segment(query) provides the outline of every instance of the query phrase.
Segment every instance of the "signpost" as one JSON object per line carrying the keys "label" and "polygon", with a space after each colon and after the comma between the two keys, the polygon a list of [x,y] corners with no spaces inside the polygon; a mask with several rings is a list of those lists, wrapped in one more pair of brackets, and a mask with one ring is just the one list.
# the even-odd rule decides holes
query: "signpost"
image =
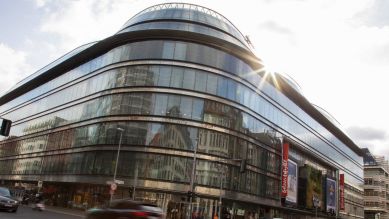
{"label": "signpost", "polygon": [[116,183],[112,183],[110,187],[112,191],[115,191],[117,188],[117,184]]}
{"label": "signpost", "polygon": [[117,184],[122,185],[124,184],[124,181],[115,179],[115,181],[113,181]]}

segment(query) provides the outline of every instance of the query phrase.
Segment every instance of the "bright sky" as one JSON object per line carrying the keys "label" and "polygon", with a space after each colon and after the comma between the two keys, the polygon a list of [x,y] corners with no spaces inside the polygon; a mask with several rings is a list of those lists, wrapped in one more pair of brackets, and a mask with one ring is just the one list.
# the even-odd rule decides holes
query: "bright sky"
{"label": "bright sky", "polygon": [[[386,97],[389,93],[389,14],[389,1],[385,0],[253,0],[230,1],[220,0],[199,0],[197,1],[184,1],[206,6],[224,15],[238,27],[244,35],[249,35],[257,54],[264,62],[268,70],[287,73],[299,83],[305,96],[313,103],[325,109],[336,118],[360,147],[369,147],[374,154],[389,156],[389,101]],[[0,0],[0,95],[6,91],[17,82],[69,51],[80,45],[107,37],[113,34],[130,18],[136,13],[149,6],[168,1],[158,0],[9,0]]]}

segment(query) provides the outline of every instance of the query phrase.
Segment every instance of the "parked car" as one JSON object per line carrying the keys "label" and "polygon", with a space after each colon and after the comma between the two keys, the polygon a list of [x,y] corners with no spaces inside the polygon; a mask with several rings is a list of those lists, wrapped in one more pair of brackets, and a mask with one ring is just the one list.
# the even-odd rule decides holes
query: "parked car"
{"label": "parked car", "polygon": [[155,205],[146,203],[136,202],[131,200],[125,199],[123,200],[113,201],[108,207],[98,208],[94,208],[87,211],[86,219],[144,219],[163,219],[163,213],[162,209]]}
{"label": "parked car", "polygon": [[7,210],[11,212],[16,212],[18,208],[19,204],[18,201],[12,198],[10,192],[8,188],[0,187],[0,209],[5,210]]}

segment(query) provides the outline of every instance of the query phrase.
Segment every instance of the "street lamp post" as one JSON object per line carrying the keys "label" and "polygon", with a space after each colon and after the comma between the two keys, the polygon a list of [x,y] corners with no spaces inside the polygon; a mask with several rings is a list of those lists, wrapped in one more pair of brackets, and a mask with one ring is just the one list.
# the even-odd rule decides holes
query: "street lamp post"
{"label": "street lamp post", "polygon": [[[223,184],[224,182],[227,183],[227,179],[228,167],[226,166],[223,167],[221,162],[218,165],[218,169],[220,173],[220,180],[219,197],[219,201],[218,218],[221,219],[222,217],[222,204],[223,192],[222,194],[223,188]],[[251,159],[247,159],[229,159],[229,161],[239,162],[240,168],[241,173],[243,173],[245,171],[246,167],[246,161]],[[218,161],[222,162],[222,160],[226,161],[225,159],[221,159]]]}
{"label": "street lamp post", "polygon": [[[114,184],[116,180],[117,170],[119,158],[121,146],[122,138],[122,136],[124,129],[120,128],[118,128],[116,129],[120,131],[120,137],[118,147],[116,159],[114,173],[113,177],[113,181],[112,183]],[[112,202],[113,196],[113,192],[111,192],[110,197],[110,203]]]}
{"label": "street lamp post", "polygon": [[193,197],[194,185],[195,177],[196,167],[197,149],[197,145],[198,143],[196,139],[194,146],[194,152],[193,158],[192,171],[190,181],[190,194],[191,194],[189,198],[189,214],[187,218],[190,219],[192,219],[192,211],[193,207],[192,205]]}
{"label": "street lamp post", "polygon": [[223,182],[225,178],[224,179],[225,175],[225,172],[223,168],[220,168],[224,171],[220,171],[221,175],[220,182],[219,200],[219,204],[218,217],[219,219],[223,218],[221,217],[222,209],[222,194],[223,186]]}
{"label": "street lamp post", "polygon": [[135,163],[134,182],[132,195],[132,199],[135,200],[135,195],[137,182],[138,176],[138,160],[136,160]]}

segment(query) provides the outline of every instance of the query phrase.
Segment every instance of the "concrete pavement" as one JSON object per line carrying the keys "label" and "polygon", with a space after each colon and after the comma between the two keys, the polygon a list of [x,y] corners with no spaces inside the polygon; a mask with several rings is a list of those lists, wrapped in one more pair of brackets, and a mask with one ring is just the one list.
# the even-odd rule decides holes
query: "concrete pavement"
{"label": "concrete pavement", "polygon": [[3,219],[79,219],[84,218],[85,213],[82,211],[70,209],[61,208],[53,207],[48,206],[46,210],[41,212],[39,211],[34,210],[33,211],[31,207],[24,206],[20,206],[17,212],[15,213],[11,213],[4,211],[0,211],[0,218]]}

